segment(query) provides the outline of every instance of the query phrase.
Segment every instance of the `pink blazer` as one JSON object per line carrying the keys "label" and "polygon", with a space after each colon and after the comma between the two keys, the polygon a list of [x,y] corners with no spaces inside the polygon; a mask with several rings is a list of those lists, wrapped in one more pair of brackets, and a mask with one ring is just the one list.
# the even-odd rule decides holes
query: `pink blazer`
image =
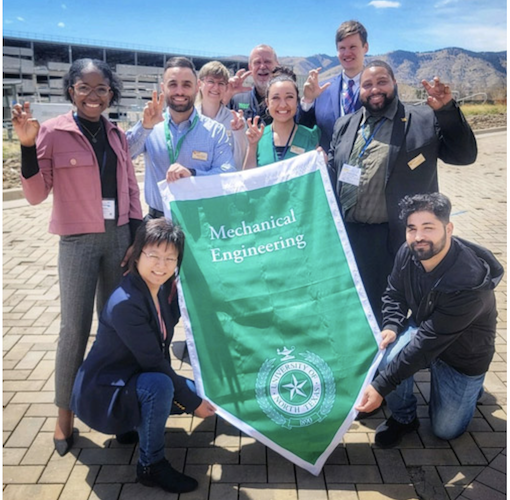
{"label": "pink blazer", "polygon": [[[105,232],[102,205],[102,199],[99,167],[93,148],[78,128],[71,112],[42,123],[37,140],[37,153],[40,172],[26,180],[21,176],[23,192],[29,203],[33,205],[38,204],[45,200],[53,188],[53,208],[49,226],[49,233],[63,235]],[[130,219],[143,219],[137,181],[124,133],[107,120],[103,120],[109,143],[117,156],[117,178],[118,226],[128,223]]]}

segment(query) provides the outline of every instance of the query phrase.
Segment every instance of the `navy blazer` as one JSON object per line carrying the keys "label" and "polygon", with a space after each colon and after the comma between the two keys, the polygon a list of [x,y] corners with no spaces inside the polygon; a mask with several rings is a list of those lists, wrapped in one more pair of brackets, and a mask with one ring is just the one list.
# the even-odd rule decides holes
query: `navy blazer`
{"label": "navy blazer", "polygon": [[[446,109],[435,112],[428,105],[410,106],[399,103],[393,123],[388,162],[386,168],[385,193],[389,222],[390,246],[394,255],[405,240],[405,227],[399,220],[399,209],[398,204],[404,196],[438,191],[437,158],[447,163],[458,165],[472,164],[477,158],[477,146],[474,134],[457,104],[453,101]],[[328,165],[334,189],[339,200],[342,184],[339,179],[343,165],[348,162],[363,115],[362,109],[355,113],[340,118],[335,125]]]}
{"label": "navy blazer", "polygon": [[[306,112],[302,110],[299,116],[299,123],[311,128],[317,124],[321,131],[321,136],[320,145],[327,154],[330,148],[335,123],[341,116],[341,108],[340,95],[342,87],[342,72],[337,76],[320,84],[331,82],[331,85],[323,91],[321,95],[316,99],[311,109]],[[358,94],[355,104],[355,110],[360,109],[361,105]]]}
{"label": "navy blazer", "polygon": [[119,286],[114,290],[102,312],[96,339],[87,357],[80,368],[75,380],[71,402],[71,408],[81,420],[92,428],[107,434],[118,434],[133,430],[139,423],[140,413],[136,389],[138,374],[145,372],[160,372],[165,374],[172,380],[174,387],[174,403],[182,410],[191,413],[199,406],[202,400],[188,386],[184,377],[177,375],[171,366],[169,348],[173,333],[180,316],[176,292],[171,298],[171,284],[168,283],[161,287],[158,295],[162,317],[166,327],[167,337],[163,338],[156,309],[148,288],[142,278],[130,272],[122,280]]}

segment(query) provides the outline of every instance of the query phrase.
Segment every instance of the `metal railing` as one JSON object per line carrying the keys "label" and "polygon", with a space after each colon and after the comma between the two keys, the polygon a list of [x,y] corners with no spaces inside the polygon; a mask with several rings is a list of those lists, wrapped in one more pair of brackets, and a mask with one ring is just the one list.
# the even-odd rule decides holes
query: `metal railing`
{"label": "metal railing", "polygon": [[166,54],[176,54],[200,57],[230,59],[230,55],[203,51],[192,51],[185,49],[173,47],[167,47],[146,45],[121,42],[114,42],[102,40],[95,40],[84,38],[54,35],[44,35],[35,33],[3,30],[3,38],[12,38],[21,40],[25,40],[45,42],[53,42],[64,43],[72,45],[82,45],[100,48],[119,49],[124,49],[137,51],[163,53]]}

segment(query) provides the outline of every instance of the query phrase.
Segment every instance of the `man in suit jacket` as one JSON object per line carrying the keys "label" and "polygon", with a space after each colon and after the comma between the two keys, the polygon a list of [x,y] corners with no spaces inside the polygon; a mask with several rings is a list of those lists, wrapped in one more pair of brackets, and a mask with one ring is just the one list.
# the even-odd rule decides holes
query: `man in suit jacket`
{"label": "man in suit jacket", "polygon": [[304,86],[304,95],[301,101],[301,113],[299,119],[299,123],[311,128],[315,125],[319,126],[322,134],[320,144],[325,151],[329,151],[334,125],[338,118],[354,112],[361,107],[359,96],[360,89],[359,82],[364,63],[364,57],[368,50],[367,32],[363,25],[356,21],[346,21],[340,25],[336,33],[336,44],[338,58],[342,67],[342,72],[337,76],[320,85],[318,79],[319,69],[311,70]]}
{"label": "man in suit jacket", "polygon": [[470,164],[476,160],[477,150],[475,137],[458,106],[453,100],[450,89],[436,77],[432,83],[421,81],[429,95],[426,106],[409,106],[401,104],[396,92],[396,82],[391,67],[383,61],[373,61],[362,71],[360,97],[363,107],[355,113],[341,118],[335,124],[329,157],[330,173],[362,280],[375,315],[380,323],[381,313],[381,300],[396,252],[405,240],[404,226],[399,223],[398,203],[404,196],[438,191],[437,160],[458,165]]}

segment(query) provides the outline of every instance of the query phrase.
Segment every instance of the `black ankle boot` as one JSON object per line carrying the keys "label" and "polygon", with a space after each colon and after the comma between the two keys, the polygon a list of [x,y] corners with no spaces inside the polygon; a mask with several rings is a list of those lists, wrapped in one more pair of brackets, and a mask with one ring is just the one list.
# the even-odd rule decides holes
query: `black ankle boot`
{"label": "black ankle boot", "polygon": [[121,434],[117,434],[116,437],[117,442],[121,444],[134,444],[138,443],[139,439],[139,436],[137,431],[128,431],[128,432]]}
{"label": "black ankle boot", "polygon": [[409,424],[402,424],[391,417],[377,427],[374,441],[376,445],[382,448],[390,448],[396,446],[406,434],[410,433],[418,429],[420,425],[418,418],[416,417]]}
{"label": "black ankle boot", "polygon": [[146,466],[139,463],[137,465],[137,481],[146,486],[152,487],[155,486],[159,487],[166,491],[174,493],[185,493],[195,490],[199,483],[193,478],[179,472],[172,467],[166,459],[160,461]]}

